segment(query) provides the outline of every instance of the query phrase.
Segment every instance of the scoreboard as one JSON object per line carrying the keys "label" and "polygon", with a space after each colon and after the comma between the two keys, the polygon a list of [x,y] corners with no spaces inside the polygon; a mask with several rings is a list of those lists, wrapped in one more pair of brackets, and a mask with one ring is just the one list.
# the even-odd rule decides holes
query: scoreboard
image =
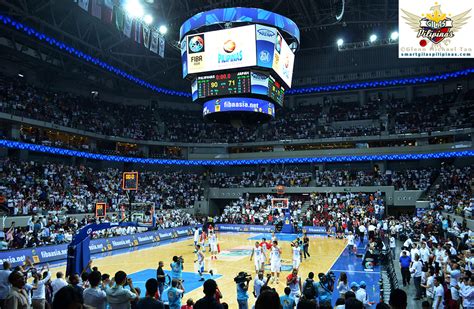
{"label": "scoreboard", "polygon": [[251,82],[250,71],[242,71],[240,72],[230,72],[226,73],[203,76],[199,76],[197,79],[197,86],[198,98],[202,98],[240,94],[251,93]]}
{"label": "scoreboard", "polygon": [[277,81],[270,75],[269,74],[268,83],[268,96],[277,103],[281,106],[283,106],[284,94],[285,89],[281,86],[281,84]]}

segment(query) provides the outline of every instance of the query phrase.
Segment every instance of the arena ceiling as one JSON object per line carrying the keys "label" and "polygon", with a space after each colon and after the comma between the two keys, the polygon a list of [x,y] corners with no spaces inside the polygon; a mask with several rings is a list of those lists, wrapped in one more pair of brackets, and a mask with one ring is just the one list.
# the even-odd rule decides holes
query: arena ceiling
{"label": "arena ceiling", "polygon": [[[258,7],[282,14],[294,20],[301,29],[301,54],[315,55],[321,52],[336,52],[335,41],[342,36],[347,43],[367,40],[368,36],[374,32],[381,36],[387,35],[397,27],[398,19],[398,8],[397,1],[383,0],[300,0],[285,1],[265,0],[256,1],[242,0],[209,1],[199,0],[145,0],[147,7],[152,13],[157,23],[165,23],[169,30],[166,36],[167,44],[164,59],[136,44],[116,29],[113,24],[107,24],[83,11],[71,0],[0,0],[0,11],[55,38],[63,41],[80,50],[155,84],[175,89],[188,89],[189,83],[181,79],[179,51],[177,47],[179,28],[183,21],[199,12],[216,8],[239,6],[248,7]],[[86,63],[82,63],[78,60],[46,44],[39,43],[37,40],[19,32],[0,25],[0,35],[9,39],[13,48],[18,48],[17,42],[37,49],[38,54],[45,55],[49,60],[54,59],[64,72],[96,70]],[[341,14],[344,5],[344,11],[341,20],[336,19],[337,14]]]}

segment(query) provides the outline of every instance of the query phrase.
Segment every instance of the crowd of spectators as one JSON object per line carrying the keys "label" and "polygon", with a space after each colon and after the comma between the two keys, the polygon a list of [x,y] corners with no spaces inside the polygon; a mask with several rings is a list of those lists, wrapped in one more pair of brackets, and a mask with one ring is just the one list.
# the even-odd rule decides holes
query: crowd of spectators
{"label": "crowd of spectators", "polygon": [[450,165],[443,165],[440,174],[440,178],[438,182],[430,193],[431,199],[431,208],[450,212],[470,218],[472,217],[472,208],[474,205],[474,198],[472,193],[473,177],[471,166],[461,168]]}
{"label": "crowd of spectators", "polygon": [[215,222],[238,224],[260,224],[269,225],[276,224],[283,221],[284,215],[282,208],[288,208],[290,212],[290,216],[292,221],[295,226],[322,226],[326,227],[329,233],[340,233],[348,226],[358,226],[360,218],[366,220],[381,219],[385,212],[385,204],[382,192],[366,193],[351,193],[314,193],[309,196],[305,195],[297,196],[288,196],[288,202],[279,201],[274,199],[283,197],[270,194],[253,196],[249,194],[245,195],[225,206],[224,210],[221,215],[214,218]]}
{"label": "crowd of spectators", "polygon": [[[405,133],[417,133],[468,127],[472,125],[470,110],[470,101],[458,103],[454,110],[450,107],[459,95],[455,93],[416,98],[412,103],[404,99],[391,99],[383,100],[376,98],[371,98],[364,103],[354,102],[342,102],[326,99],[326,103],[315,104],[283,109],[277,113],[277,117],[267,125],[257,128],[234,128],[230,126],[203,122],[201,110],[175,110],[136,105],[125,105],[102,101],[96,98],[43,89],[28,84],[21,78],[9,78],[0,74],[0,111],[7,113],[110,136],[117,136],[140,140],[201,143],[208,142],[238,143],[243,142],[358,136],[379,135],[383,132],[400,134]],[[88,143],[67,143],[55,140],[51,143],[56,146],[64,146],[88,150]],[[46,135],[34,136],[21,135],[26,141],[39,143],[51,138]],[[386,111],[390,125],[385,128],[381,123],[382,111]],[[351,124],[350,121],[371,121],[372,124]],[[333,122],[347,122],[342,125],[333,126]],[[472,97],[468,91],[466,100]]]}
{"label": "crowd of spectators", "polygon": [[433,182],[436,178],[437,174],[437,170],[432,168],[427,169],[408,169],[401,171],[396,171],[388,170],[384,172],[376,171],[370,172],[350,170],[327,170],[323,171],[317,170],[315,173],[315,186],[320,187],[358,186],[393,186],[398,190],[426,190]]}
{"label": "crowd of spectators", "polygon": [[281,185],[287,187],[305,187],[309,186],[312,176],[311,172],[302,172],[295,170],[285,170],[283,171],[265,171],[258,173],[253,171],[249,172],[244,172],[237,175],[230,175],[227,173],[210,173],[209,182],[211,187],[227,188],[256,187],[275,187]]}
{"label": "crowd of spectators", "polygon": [[[122,172],[116,168],[99,169],[83,166],[77,166],[54,163],[46,163],[5,160],[0,162],[0,193],[6,206],[12,215],[25,215],[45,212],[72,213],[89,213],[94,211],[96,202],[106,202],[110,211],[119,211],[121,205],[128,204],[129,199],[125,191],[121,190]],[[202,175],[177,171],[160,172],[156,171],[145,171],[140,173],[139,185],[140,189],[133,197],[135,203],[155,203],[156,209],[192,208],[195,202],[200,200],[203,194]]]}
{"label": "crowd of spectators", "polygon": [[[66,243],[70,243],[77,231],[88,224],[95,223],[120,222],[122,219],[121,213],[115,213],[99,219],[91,215],[87,215],[80,220],[73,217],[50,213],[47,215],[32,215],[29,219],[26,227],[17,227],[14,222],[10,227],[5,228],[1,236],[3,244],[0,250],[15,249],[38,247],[46,245],[54,245]],[[202,222],[196,217],[188,213],[181,209],[164,209],[155,211],[156,229],[164,229],[185,226],[193,226]],[[104,238],[134,234],[146,231],[149,227],[140,227],[130,226],[124,227],[118,226],[93,232],[92,238]]]}
{"label": "crowd of spectators", "polygon": [[[417,98],[411,102],[403,99],[394,100],[390,100],[387,109],[388,113],[393,116],[395,125],[393,133],[399,134],[428,132],[437,131],[444,131],[450,128],[466,128],[472,126],[472,116],[467,106],[472,106],[472,102],[465,102],[453,109],[457,96],[456,92],[443,95],[435,95]],[[469,101],[467,95],[465,101]]]}

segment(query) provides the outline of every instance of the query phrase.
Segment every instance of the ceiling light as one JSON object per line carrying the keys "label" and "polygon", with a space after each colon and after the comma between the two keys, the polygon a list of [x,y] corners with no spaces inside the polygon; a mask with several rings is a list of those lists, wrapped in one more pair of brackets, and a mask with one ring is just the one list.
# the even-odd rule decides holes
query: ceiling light
{"label": "ceiling light", "polygon": [[153,17],[149,14],[148,14],[144,16],[144,19],[143,19],[146,24],[149,25],[153,22]]}
{"label": "ceiling light", "polygon": [[160,34],[165,35],[167,33],[168,29],[165,25],[161,25],[159,28],[159,30]]}
{"label": "ceiling light", "polygon": [[143,17],[144,13],[144,10],[142,6],[139,2],[138,0],[128,0],[125,4],[125,8],[127,15],[128,15],[133,18],[139,18]]}
{"label": "ceiling light", "polygon": [[390,38],[393,42],[394,41],[398,40],[399,36],[399,35],[398,31],[395,31],[391,33]]}

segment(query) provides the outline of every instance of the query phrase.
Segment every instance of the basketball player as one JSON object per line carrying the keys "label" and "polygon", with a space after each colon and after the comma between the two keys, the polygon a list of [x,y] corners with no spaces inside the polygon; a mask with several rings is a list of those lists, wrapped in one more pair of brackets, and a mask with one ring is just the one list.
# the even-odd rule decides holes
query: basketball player
{"label": "basketball player", "polygon": [[254,257],[255,255],[254,261],[256,272],[258,275],[259,271],[264,269],[264,265],[266,258],[263,250],[258,241],[255,242],[255,246],[253,249],[250,257],[250,261],[252,261],[252,257]]}
{"label": "basketball player", "polygon": [[202,231],[200,237],[200,242],[203,249],[205,248],[205,244],[207,239],[207,233],[204,231]]}
{"label": "basketball player", "polygon": [[299,275],[298,277],[298,271],[297,269],[293,269],[291,274],[287,276],[287,285],[290,289],[290,296],[294,297],[295,304],[298,304],[299,298],[301,296],[302,286],[301,279]]}
{"label": "basketball player", "polygon": [[194,242],[194,243],[195,248],[198,243],[200,238],[200,232],[198,227],[196,227],[194,231],[194,238],[193,236],[194,240],[193,238]]}
{"label": "basketball player", "polygon": [[[193,262],[197,264],[197,270],[200,277],[200,280],[198,281],[204,281],[203,273],[205,272],[205,265],[204,263],[205,257],[201,249],[201,247],[202,246],[198,245],[196,247],[196,255],[197,259]],[[213,271],[211,269],[209,272],[211,275],[212,276],[213,275]]]}
{"label": "basketball player", "polygon": [[302,259],[301,253],[301,249],[299,243],[296,241],[291,243],[292,250],[293,256],[292,254],[292,259],[293,269],[294,269],[298,270]]}
{"label": "basketball player", "polygon": [[271,243],[266,241],[266,238],[262,238],[262,242],[260,244],[261,248],[262,248],[265,259],[264,261],[266,262],[266,259],[270,257],[270,255],[266,253],[271,249]]}
{"label": "basketball player", "polygon": [[271,266],[272,284],[275,280],[275,273],[276,275],[276,281],[277,285],[279,283],[279,279],[281,268],[281,257],[282,251],[278,245],[278,241],[274,241],[272,246],[270,256],[271,254],[270,261]]}
{"label": "basketball player", "polygon": [[278,240],[276,236],[274,230],[272,233],[272,237],[271,238],[272,242]]}
{"label": "basketball player", "polygon": [[211,260],[215,259],[216,260],[217,260],[218,248],[218,244],[217,237],[215,233],[210,231],[209,236],[209,242],[211,254]]}

